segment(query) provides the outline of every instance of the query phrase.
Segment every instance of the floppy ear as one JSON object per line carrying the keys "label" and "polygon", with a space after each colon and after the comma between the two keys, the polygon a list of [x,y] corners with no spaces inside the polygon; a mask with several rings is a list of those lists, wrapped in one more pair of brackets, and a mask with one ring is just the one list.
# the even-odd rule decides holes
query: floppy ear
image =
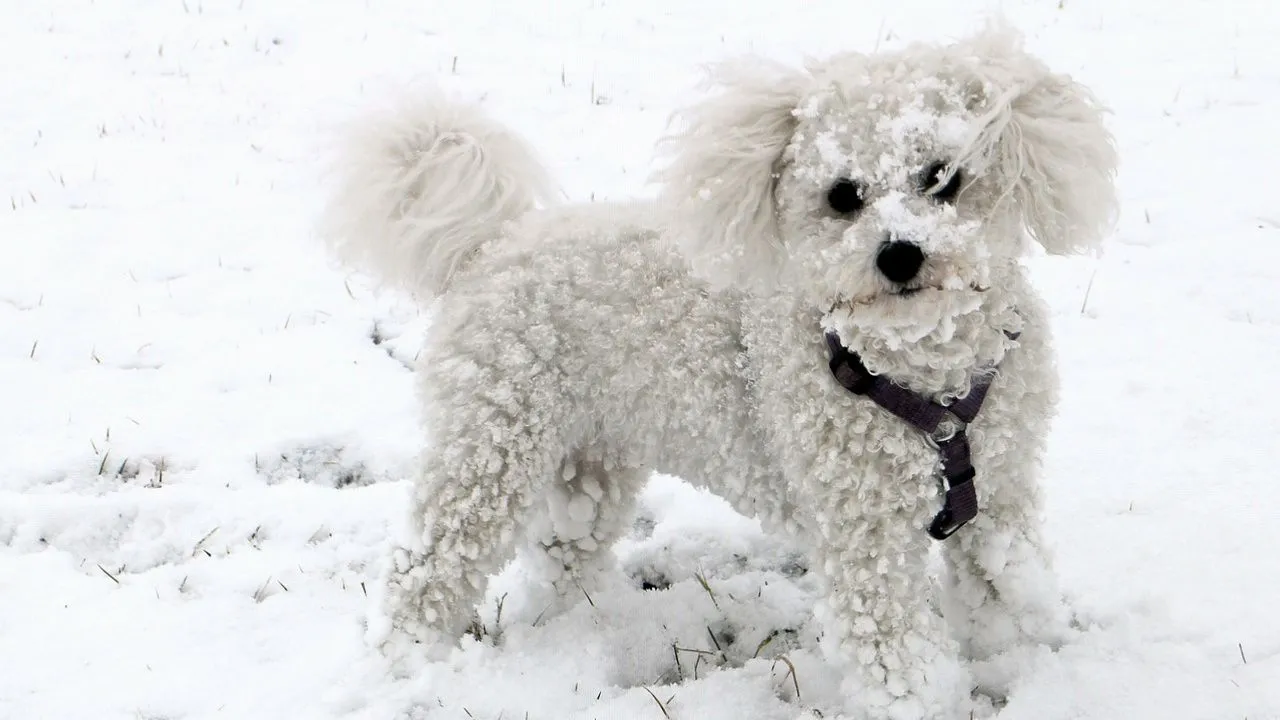
{"label": "floppy ear", "polygon": [[1026,230],[1052,255],[1096,250],[1116,219],[1118,207],[1114,184],[1117,155],[1114,143],[1102,120],[1106,111],[1089,90],[1065,75],[1053,74],[1045,64],[1023,51],[1019,34],[997,24],[962,45],[972,62],[974,110],[980,115],[979,130],[965,155],[998,176],[1005,199],[1015,202]]}
{"label": "floppy ear", "polygon": [[718,286],[770,286],[785,258],[778,235],[774,191],[782,156],[797,126],[794,112],[808,90],[809,75],[760,58],[744,58],[713,66],[707,85],[716,92],[672,118],[681,127],[660,141],[658,153],[669,161],[654,177],[661,184],[660,201],[674,222],[673,232],[696,273]]}

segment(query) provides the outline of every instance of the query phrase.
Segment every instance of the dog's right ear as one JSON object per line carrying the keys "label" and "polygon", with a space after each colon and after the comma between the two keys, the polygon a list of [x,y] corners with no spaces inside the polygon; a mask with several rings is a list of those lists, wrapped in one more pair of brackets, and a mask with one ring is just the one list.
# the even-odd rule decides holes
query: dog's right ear
{"label": "dog's right ear", "polygon": [[658,154],[669,162],[654,178],[661,183],[660,201],[674,223],[672,230],[696,274],[719,286],[767,288],[773,284],[785,258],[779,237],[774,192],[782,156],[798,124],[794,112],[810,88],[810,75],[762,58],[744,58],[712,66],[707,85],[714,91],[708,98],[679,113],[672,120],[681,127],[661,140]]}

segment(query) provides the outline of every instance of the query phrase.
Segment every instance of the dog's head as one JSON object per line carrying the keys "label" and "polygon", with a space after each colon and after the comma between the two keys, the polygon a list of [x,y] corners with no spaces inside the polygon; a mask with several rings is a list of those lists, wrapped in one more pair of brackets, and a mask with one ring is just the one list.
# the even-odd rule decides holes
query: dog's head
{"label": "dog's head", "polygon": [[1116,211],[1113,183],[1116,155],[1099,106],[1088,90],[1024,52],[1015,32],[993,26],[963,42],[941,46],[916,45],[892,53],[841,55],[799,71],[756,59],[719,65],[712,78],[720,91],[683,114],[684,127],[664,143],[670,163],[662,172],[663,198],[676,217],[676,233],[697,272],[717,284],[796,294],[825,312],[842,308],[858,326],[931,324],[980,308],[984,295],[1025,250],[1027,235],[1055,254],[1092,250],[1100,242]]}

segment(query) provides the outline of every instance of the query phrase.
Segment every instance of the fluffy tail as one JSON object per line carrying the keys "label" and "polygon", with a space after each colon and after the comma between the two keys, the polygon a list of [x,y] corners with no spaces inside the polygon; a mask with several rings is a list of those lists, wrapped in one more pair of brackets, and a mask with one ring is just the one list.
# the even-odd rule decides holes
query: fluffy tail
{"label": "fluffy tail", "polygon": [[554,198],[551,179],[528,145],[508,128],[488,118],[479,108],[434,98],[420,100],[362,122],[348,138],[338,156],[336,170],[338,185],[326,214],[323,233],[330,248],[352,268],[368,272],[383,284],[405,288],[428,301],[446,291],[453,277],[486,241],[498,237],[503,224]]}

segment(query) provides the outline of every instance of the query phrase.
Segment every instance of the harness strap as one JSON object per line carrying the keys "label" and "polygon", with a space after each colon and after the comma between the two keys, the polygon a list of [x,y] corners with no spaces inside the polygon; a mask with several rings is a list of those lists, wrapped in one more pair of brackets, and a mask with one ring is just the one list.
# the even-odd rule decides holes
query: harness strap
{"label": "harness strap", "polygon": [[949,438],[938,443],[938,449],[942,464],[942,474],[946,487],[943,506],[928,527],[928,534],[936,540],[944,540],[977,515],[978,504],[974,482],[976,471],[972,464],[970,443],[965,432],[962,428]]}
{"label": "harness strap", "polygon": [[[944,506],[927,528],[930,536],[938,540],[946,539],[977,515],[978,505],[974,480],[976,471],[972,464],[970,444],[965,429],[979,413],[994,377],[994,372],[976,377],[969,392],[965,397],[947,405],[943,405],[869,371],[859,356],[844,346],[835,332],[828,332],[825,337],[831,356],[829,367],[838,383],[853,394],[867,397],[880,407],[920,431],[934,443],[939,453],[945,490]],[[947,437],[938,438],[939,427],[949,415],[960,425]],[[1009,334],[1011,339],[1017,339],[1017,334]]]}

